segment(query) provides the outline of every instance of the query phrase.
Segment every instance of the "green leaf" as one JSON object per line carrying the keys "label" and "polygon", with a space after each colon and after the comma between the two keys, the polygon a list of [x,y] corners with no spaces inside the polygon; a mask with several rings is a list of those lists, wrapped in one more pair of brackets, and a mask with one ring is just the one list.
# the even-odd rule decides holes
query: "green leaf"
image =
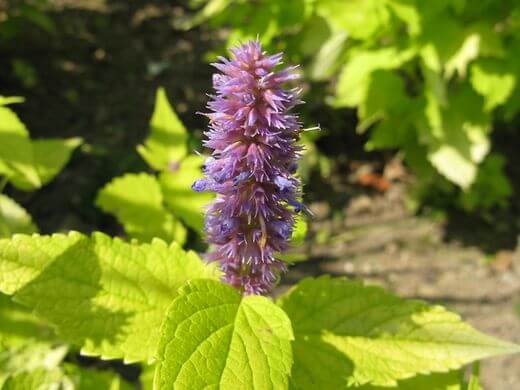
{"label": "green leaf", "polygon": [[415,36],[419,35],[422,30],[422,17],[425,17],[420,12],[414,0],[389,0],[388,5],[389,9],[401,20],[407,25],[408,31],[410,35]]}
{"label": "green leaf", "polygon": [[31,217],[24,208],[19,205],[12,199],[0,193],[0,238],[12,236],[12,234],[19,233],[29,234],[37,232],[37,228],[33,223]]}
{"label": "green leaf", "polygon": [[293,344],[294,363],[291,379],[294,389],[309,389],[322,388],[339,389],[354,385],[396,386],[397,382],[417,375],[457,369],[472,361],[501,354],[520,352],[520,347],[480,333],[461,320],[459,316],[439,306],[430,306],[423,302],[403,300],[377,287],[367,287],[358,282],[322,277],[317,279],[305,279],[279,300],[280,305],[290,318],[294,328],[295,340]]}
{"label": "green leaf", "polygon": [[480,368],[479,363],[480,362],[475,362],[477,363],[474,363],[472,368],[472,372],[467,388],[464,390],[483,390],[483,388],[480,382],[479,375]]}
{"label": "green leaf", "polygon": [[[370,74],[368,81],[365,99],[360,104],[358,113],[361,120],[357,128],[358,132],[362,132],[375,122],[381,119],[385,120],[394,117],[399,118],[400,122],[413,102],[406,94],[403,79],[393,72],[384,70],[377,70]],[[399,131],[399,128],[394,131]]]}
{"label": "green leaf", "polygon": [[206,5],[198,12],[193,16],[187,19],[182,19],[178,21],[174,21],[174,26],[180,29],[188,30],[205,22],[216,15],[223,11],[232,4],[236,0],[207,0]]}
{"label": "green leaf", "polygon": [[478,57],[480,45],[480,39],[479,35],[475,33],[471,33],[466,36],[461,46],[447,61],[445,65],[445,77],[448,79],[457,72],[463,79],[466,75],[466,70],[469,63],[473,60]]}
{"label": "green leaf", "polygon": [[[291,248],[296,248],[304,242],[307,235],[308,230],[308,226],[307,222],[300,213],[295,219],[295,223],[292,234],[290,244]],[[280,254],[279,258],[286,262],[290,263],[294,263],[308,260],[309,258],[306,254],[302,253],[294,253],[290,251],[289,252]]]}
{"label": "green leaf", "polygon": [[331,36],[319,48],[317,52],[314,56],[313,60],[309,67],[310,76],[315,80],[326,80],[331,77],[333,73],[339,65],[337,64],[348,36],[347,32],[343,31],[338,31],[331,34]]}
{"label": "green leaf", "polygon": [[390,14],[384,3],[378,0],[323,0],[316,3],[316,12],[327,20],[328,20],[334,30],[346,30],[350,36],[356,39],[368,39],[381,32],[388,23]]}
{"label": "green leaf", "polygon": [[306,220],[300,215],[299,214],[296,218],[294,227],[291,239],[291,245],[295,246],[299,245],[303,243],[307,235],[308,230],[308,226]]}
{"label": "green leaf", "polygon": [[64,384],[64,375],[60,369],[47,370],[43,368],[41,368],[28,372],[23,372],[11,377],[7,380],[1,390],[37,390],[60,389]]}
{"label": "green leaf", "polygon": [[[412,378],[399,381],[396,386],[391,388],[393,390],[466,390],[461,383],[463,376],[460,370],[443,373],[436,373],[428,375],[419,375]],[[363,386],[355,387],[358,390],[387,390],[390,388],[386,386],[361,385]]]}
{"label": "green leaf", "polygon": [[450,72],[454,72],[455,68],[465,71],[465,68],[461,69],[474,54],[474,48],[473,44],[477,43],[474,34],[466,34],[463,28],[457,20],[448,12],[442,12],[426,19],[423,28],[423,32],[420,37],[420,40],[422,45],[421,54],[428,67],[437,72],[442,72],[446,64],[451,61],[451,65]]}
{"label": "green leaf", "polygon": [[34,167],[32,147],[28,132],[24,125],[13,111],[6,107],[0,105],[0,174],[6,175],[10,179],[18,175],[21,176],[35,187],[39,187],[41,183],[35,168]]}
{"label": "green leaf", "polygon": [[43,342],[41,341],[51,342],[55,341],[54,333],[42,320],[38,318],[23,306],[12,301],[11,297],[0,293],[0,350],[10,348],[16,348],[32,342]]}
{"label": "green leaf", "polygon": [[491,120],[488,114],[482,110],[483,100],[468,85],[464,84],[451,92],[447,108],[440,107],[434,96],[427,93],[426,98],[428,102],[426,106],[425,120],[418,123],[421,138],[428,146],[428,159],[435,168],[448,179],[464,189],[468,188],[475,180],[479,164],[483,161],[489,150],[490,146],[488,135],[491,125]]}
{"label": "green leaf", "polygon": [[393,69],[397,68],[412,58],[416,53],[415,48],[411,48],[401,51],[394,47],[388,47],[376,50],[359,50],[353,53],[350,60],[346,64],[341,71],[337,85],[335,105],[354,107],[358,105],[365,99],[370,80],[370,74],[374,71],[380,69]]}
{"label": "green leaf", "polygon": [[[68,139],[45,139],[32,141],[33,165],[39,177],[41,185],[48,183],[62,170],[69,160],[72,153],[83,141],[79,138],[72,138]],[[35,185],[22,176],[15,176],[10,181],[18,188],[29,191],[37,188]]]}
{"label": "green leaf", "polygon": [[22,97],[9,97],[1,96],[0,94],[0,106],[3,106],[11,104],[20,103],[24,102],[26,100]]}
{"label": "green leaf", "polygon": [[82,347],[82,353],[107,358],[122,358],[128,362],[153,360],[159,338],[159,329],[169,305],[176,296],[178,287],[188,280],[203,277],[218,277],[215,267],[204,264],[194,252],[185,252],[175,243],[169,246],[159,239],[149,244],[126,243],[119,239],[113,239],[101,233],[96,233],[89,237],[73,232],[67,235],[39,236],[16,235],[11,239],[0,240],[0,291],[14,296],[15,300],[33,309],[37,315],[54,325],[59,336],[68,342]]}
{"label": "green leaf", "polygon": [[499,61],[494,59],[481,59],[474,63],[471,69],[471,75],[470,80],[473,87],[476,91],[484,97],[485,101],[484,110],[491,111],[496,107],[505,103],[512,93],[516,84],[516,77],[513,71],[508,68],[507,63],[505,66],[503,61]]}
{"label": "green leaf", "polygon": [[143,173],[139,174],[128,174],[113,180],[100,190],[96,200],[96,205],[106,212],[113,214],[124,227],[128,235],[139,240],[148,242],[155,238],[160,238],[169,242],[176,241],[182,246],[185,242],[187,233],[185,227],[165,209],[160,185],[155,177],[148,174]]}
{"label": "green leaf", "polygon": [[481,165],[478,172],[477,177],[475,181],[468,190],[461,193],[459,198],[459,202],[462,208],[471,212],[479,209],[490,209],[495,206],[504,207],[508,206],[508,198],[512,195],[513,191],[512,187],[504,171],[506,163],[505,158],[501,155],[493,153],[488,156]]}
{"label": "green leaf", "polygon": [[181,219],[184,223],[199,233],[203,230],[204,218],[204,210],[214,197],[214,195],[206,192],[201,193],[195,192],[192,188],[193,183],[202,176],[201,168],[205,159],[201,156],[189,156],[181,162],[176,171],[166,171],[161,173],[159,179],[162,189],[167,207],[171,210],[176,217]]}
{"label": "green leaf", "polygon": [[151,133],[143,145],[138,146],[137,150],[146,162],[153,168],[159,171],[166,170],[172,166],[177,164],[187,155],[187,144],[188,135],[184,126],[169,103],[165,90],[159,87],[156,94],[155,109],[151,121]]}
{"label": "green leaf", "polygon": [[172,304],[162,328],[158,355],[159,359],[154,384],[156,389],[191,389],[206,388],[239,389],[286,389],[292,362],[292,355],[290,342],[293,338],[291,324],[285,313],[268,298],[260,296],[242,296],[233,288],[218,282],[209,280],[193,280],[182,287],[178,296]]}
{"label": "green leaf", "polygon": [[147,365],[143,367],[140,375],[139,380],[141,387],[142,390],[153,390],[153,384],[156,366],[154,365]]}

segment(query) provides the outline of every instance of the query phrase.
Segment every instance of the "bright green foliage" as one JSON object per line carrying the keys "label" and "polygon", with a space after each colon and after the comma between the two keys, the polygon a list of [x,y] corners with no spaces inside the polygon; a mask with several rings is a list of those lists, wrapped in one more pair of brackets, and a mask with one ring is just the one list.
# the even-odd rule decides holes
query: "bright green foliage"
{"label": "bright green foliage", "polygon": [[82,347],[83,354],[100,356],[104,358],[122,358],[126,361],[150,361],[154,356],[159,337],[159,330],[168,306],[177,295],[177,288],[189,279],[203,277],[218,277],[215,268],[203,264],[194,252],[185,252],[175,243],[169,246],[162,241],[156,239],[150,244],[131,244],[96,233],[91,238],[74,232],[67,235],[39,236],[16,235],[11,239],[0,240],[0,291],[13,296],[20,303],[34,309],[35,313],[55,326],[58,333],[64,340]]}
{"label": "bright green foliage", "polygon": [[[59,173],[69,160],[72,153],[83,141],[79,138],[72,138],[68,139],[45,139],[32,141],[33,165],[38,175],[42,185],[46,184],[55,178],[55,176]],[[24,190],[30,191],[36,189],[23,177],[14,176],[11,180],[14,186]]]}
{"label": "bright green foliage", "polygon": [[174,164],[179,162],[187,155],[187,146],[186,144],[188,137],[187,131],[168,102],[165,90],[163,88],[159,88],[156,95],[155,108],[150,124],[151,128],[151,133],[144,145],[140,145],[137,149],[140,154],[151,167],[159,171],[167,170]]}
{"label": "bright green foliage", "polygon": [[25,126],[14,112],[4,105],[19,102],[18,98],[2,98],[0,102],[0,175],[4,176],[14,185],[23,190],[30,191],[38,188],[52,180],[68,161],[73,150],[81,144],[81,139],[75,138],[66,140],[58,139],[49,139],[32,141]]}
{"label": "bright green foliage", "polygon": [[[54,326],[60,339],[82,347],[83,354],[154,364],[147,367],[141,379],[146,389],[151,387],[151,370],[155,367],[154,388],[288,389],[341,388],[360,385],[362,390],[377,390],[391,385],[399,389],[466,389],[458,369],[469,362],[496,355],[520,351],[519,347],[480,333],[440,306],[431,306],[419,301],[406,301],[375,287],[365,287],[361,283],[327,277],[306,279],[280,298],[277,306],[270,298],[259,296],[242,296],[239,291],[216,280],[220,276],[214,267],[206,265],[192,252],[184,252],[175,242],[169,246],[158,239],[149,244],[128,243],[96,233],[91,238],[74,232],[68,235],[38,236],[15,235],[12,239],[0,239],[0,290]],[[66,348],[57,343],[44,324],[5,296],[0,296],[0,371],[6,388],[37,388],[38,384],[59,383],[77,388],[127,388],[125,382],[109,373],[91,372],[61,364]]]}
{"label": "bright green foliage", "polygon": [[463,379],[463,373],[460,371],[452,371],[445,373],[438,373],[427,375],[420,375],[406,380],[398,381],[397,385],[392,387],[368,385],[366,385],[351,387],[359,390],[390,390],[388,389],[397,390],[467,390],[466,384]]}
{"label": "bright green foliage", "polygon": [[[431,1],[413,0],[261,0],[254,3],[240,0],[203,0],[196,3],[206,5],[184,26],[190,27],[208,20],[215,26],[232,26],[228,46],[258,35],[268,49],[287,52],[290,62],[302,64],[307,77],[318,81],[331,80],[335,87],[335,97],[329,100],[334,106],[358,108],[359,131],[371,130],[368,149],[399,148],[419,179],[434,185],[439,174],[465,191],[471,191],[479,170],[490,148],[489,135],[495,119],[512,119],[520,110],[520,61],[517,55],[520,47],[519,10],[514,0],[473,2],[456,0]],[[494,205],[485,201],[478,207],[490,207]],[[497,197],[497,202],[503,203],[505,199]],[[488,184],[492,180],[479,180]]]}
{"label": "bright green foliage", "polygon": [[398,381],[417,375],[456,369],[469,362],[487,357],[520,351],[520,347],[480,333],[462,321],[459,316],[439,306],[430,306],[420,301],[406,301],[375,287],[366,287],[358,282],[322,277],[318,279],[305,279],[278,301],[280,305],[288,315],[293,325],[295,336],[293,345],[294,363],[291,379],[294,388],[304,389],[323,388],[338,389],[353,385],[369,384],[383,386],[395,386]]}
{"label": "bright green foliage", "polygon": [[[392,69],[397,68],[408,61],[415,54],[413,50],[400,52],[397,48],[392,47],[375,50],[360,50],[352,54],[352,60],[347,63],[341,71],[337,85],[337,100],[335,104],[338,106],[357,106],[363,103],[367,99],[368,89],[370,82],[370,78],[375,70]],[[385,92],[391,93],[390,90]]]}
{"label": "bright green foliage", "polygon": [[25,209],[10,198],[0,193],[0,238],[7,237],[15,233],[20,233],[29,234],[37,232],[37,228],[32,221],[31,216],[27,213]]}
{"label": "bright green foliage", "polygon": [[[296,248],[304,242],[307,235],[308,230],[308,226],[307,222],[300,213],[296,218],[290,243],[290,248]],[[279,257],[284,261],[291,263],[308,260],[309,258],[306,254],[294,253],[282,253]]]}
{"label": "bright green foliage", "polygon": [[127,175],[115,179],[100,191],[96,204],[105,211],[114,214],[123,225],[129,236],[144,241],[149,241],[154,237],[162,238],[168,241],[174,240],[183,245],[186,239],[186,230],[180,222],[200,233],[202,232],[204,207],[209,204],[213,196],[208,193],[197,193],[191,189],[192,184],[202,176],[203,156],[188,153],[188,132],[169,103],[164,89],[160,88],[156,95],[155,108],[150,125],[152,130],[144,145],[137,147],[139,153],[152,169],[159,171],[158,177],[143,174],[139,175]]}
{"label": "bright green foliage", "polygon": [[4,175],[10,179],[16,177],[22,177],[36,188],[42,184],[33,164],[32,148],[27,129],[12,110],[6,107],[0,107],[0,174]]}
{"label": "bright green foliage", "polygon": [[502,61],[495,59],[481,59],[473,64],[471,68],[471,76],[470,80],[472,85],[475,90],[484,97],[485,101],[484,110],[491,111],[496,107],[505,103],[511,95],[515,87],[517,80],[513,69],[504,66]]}
{"label": "bright green foliage", "polygon": [[233,288],[212,280],[194,280],[184,285],[169,310],[162,328],[158,355],[159,361],[156,372],[154,385],[156,389],[197,389],[201,388],[244,389],[288,389],[288,378],[292,363],[292,355],[290,342],[293,338],[291,324],[285,313],[268,298],[259,296],[242,296]]}
{"label": "bright green foliage", "polygon": [[480,382],[479,376],[480,366],[478,362],[473,364],[473,367],[472,374],[466,389],[464,390],[483,390],[483,388]]}
{"label": "bright green foliage", "polygon": [[19,103],[23,103],[25,99],[21,97],[9,97],[1,96],[0,94],[0,106],[5,106],[11,104]]}
{"label": "bright green foliage", "polygon": [[124,227],[129,236],[145,241],[150,241],[155,237],[169,242],[176,241],[182,246],[186,239],[186,229],[165,208],[161,188],[155,176],[148,174],[143,173],[139,174],[128,174],[115,179],[100,190],[95,204],[105,212],[113,214]]}
{"label": "bright green foliage", "polygon": [[174,172],[165,171],[160,174],[159,180],[163,190],[166,204],[173,214],[182,220],[186,224],[197,232],[202,232],[204,220],[203,210],[211,201],[214,195],[210,193],[199,193],[192,190],[191,186],[197,179],[201,177],[201,170],[204,160],[202,156],[193,155],[186,158],[181,162],[178,171]]}
{"label": "bright green foliage", "polygon": [[[53,139],[31,140],[25,126],[14,112],[5,105],[22,102],[23,98],[0,96],[0,177],[0,193],[8,181],[17,188],[27,191],[35,190],[53,179],[69,160],[71,154],[81,143],[80,138],[62,139]],[[0,238],[9,236],[15,233],[23,233],[27,234],[36,232],[37,228],[33,223],[29,214],[18,204],[13,200],[4,195],[0,194]]]}

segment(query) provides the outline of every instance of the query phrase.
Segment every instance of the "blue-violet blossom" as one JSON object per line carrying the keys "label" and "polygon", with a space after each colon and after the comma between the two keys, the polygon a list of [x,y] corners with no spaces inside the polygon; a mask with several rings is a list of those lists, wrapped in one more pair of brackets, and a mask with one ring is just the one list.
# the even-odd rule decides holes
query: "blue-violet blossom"
{"label": "blue-violet blossom", "polygon": [[294,213],[300,211],[302,207],[298,200],[301,195],[300,182],[295,173],[301,148],[296,145],[302,127],[297,116],[289,112],[299,102],[300,89],[283,89],[284,84],[299,77],[294,67],[275,70],[282,62],[282,54],[266,55],[258,41],[252,41],[232,50],[232,59],[221,58],[213,66],[222,72],[214,75],[213,82],[216,93],[208,104],[210,124],[204,145],[213,150],[212,156],[207,159],[204,166],[205,178],[194,182],[193,189],[197,191],[212,191],[219,194],[206,212],[205,229],[211,248],[208,259],[220,262],[225,281],[246,294],[267,294],[285,268],[283,261],[276,258],[276,254],[287,249],[294,225]]}

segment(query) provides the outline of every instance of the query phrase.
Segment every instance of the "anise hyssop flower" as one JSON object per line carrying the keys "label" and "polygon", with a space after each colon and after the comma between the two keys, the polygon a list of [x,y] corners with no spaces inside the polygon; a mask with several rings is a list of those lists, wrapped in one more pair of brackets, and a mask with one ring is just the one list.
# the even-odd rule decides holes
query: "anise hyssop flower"
{"label": "anise hyssop flower", "polygon": [[289,111],[299,102],[299,89],[284,89],[284,84],[299,77],[294,67],[277,70],[282,61],[282,54],[267,55],[257,40],[232,49],[232,59],[221,58],[219,63],[213,64],[220,72],[212,77],[216,94],[208,104],[210,124],[204,145],[214,151],[204,165],[205,178],[194,183],[193,189],[197,191],[212,191],[217,193],[217,197],[207,210],[205,225],[207,240],[211,245],[210,260],[220,262],[225,281],[246,294],[267,294],[285,268],[283,261],[276,258],[276,254],[287,249],[294,225],[294,214],[303,208],[298,200],[301,195],[301,184],[295,173],[301,148],[296,145],[301,129],[298,117]]}

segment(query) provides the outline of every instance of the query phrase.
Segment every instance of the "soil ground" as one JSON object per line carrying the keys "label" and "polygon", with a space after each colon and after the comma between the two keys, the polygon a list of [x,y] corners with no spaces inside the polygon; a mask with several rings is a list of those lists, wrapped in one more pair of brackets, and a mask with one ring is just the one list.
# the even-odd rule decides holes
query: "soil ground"
{"label": "soil ground", "polygon": [[[0,44],[0,92],[4,95],[22,95],[29,99],[16,109],[35,137],[63,137],[82,136],[86,143],[56,180],[41,190],[30,194],[8,189],[8,193],[26,206],[44,233],[74,229],[86,232],[100,230],[113,234],[123,233],[115,220],[94,208],[96,191],[114,177],[126,172],[143,172],[146,168],[134,149],[146,136],[156,87],[164,85],[181,118],[197,139],[206,121],[193,113],[203,110],[213,71],[205,62],[205,54],[221,45],[222,37],[203,28],[188,32],[174,31],[171,21],[186,12],[182,1],[54,0],[55,10],[50,13],[58,32],[50,37],[30,27],[13,42]],[[491,221],[450,211],[442,220],[416,215],[407,205],[408,173],[392,155],[368,154],[362,148],[365,139],[355,134],[355,114],[350,111],[331,111],[319,98],[308,104],[307,115],[330,129],[318,143],[319,149],[333,160],[335,167],[325,179],[314,173],[308,184],[306,198],[315,215],[311,222],[309,238],[302,251],[309,259],[291,268],[282,289],[306,276],[328,273],[362,279],[369,283],[382,285],[404,297],[417,298],[444,304],[457,311],[478,329],[508,340],[520,342],[520,248],[516,248],[519,218],[514,206],[506,212],[495,213]],[[520,356],[490,359],[482,364],[482,377],[487,389],[504,390],[520,388]],[[511,175],[520,184],[517,146],[505,136],[497,141],[509,158]],[[32,67],[37,81],[32,85],[13,73],[13,59],[21,60]],[[375,179],[386,179],[389,185],[362,186],[359,179],[367,169],[383,173]]]}

